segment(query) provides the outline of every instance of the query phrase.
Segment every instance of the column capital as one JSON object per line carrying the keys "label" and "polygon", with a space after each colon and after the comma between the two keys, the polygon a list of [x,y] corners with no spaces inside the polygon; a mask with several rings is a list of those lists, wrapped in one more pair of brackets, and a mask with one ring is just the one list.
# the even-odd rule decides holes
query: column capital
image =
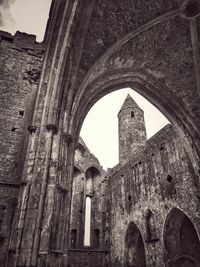
{"label": "column capital", "polygon": [[63,133],[63,138],[67,143],[71,143],[73,139],[72,135],[71,135],[67,133]]}
{"label": "column capital", "polygon": [[68,189],[60,185],[56,185],[56,188],[60,191],[64,193],[68,193]]}
{"label": "column capital", "polygon": [[58,129],[57,125],[53,124],[47,124],[46,127],[48,131],[52,131],[55,135],[57,133]]}
{"label": "column capital", "polygon": [[28,130],[30,134],[35,133],[37,129],[37,127],[32,125],[30,126],[28,126]]}

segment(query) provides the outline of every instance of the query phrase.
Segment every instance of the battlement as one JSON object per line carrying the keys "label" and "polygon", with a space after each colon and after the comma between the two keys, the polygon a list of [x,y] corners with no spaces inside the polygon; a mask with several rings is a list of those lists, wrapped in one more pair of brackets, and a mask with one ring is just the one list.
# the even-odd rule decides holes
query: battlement
{"label": "battlement", "polygon": [[43,53],[44,49],[44,45],[45,44],[36,42],[36,36],[31,34],[28,34],[23,32],[17,31],[14,36],[9,33],[4,31],[0,31],[0,39],[1,43],[3,41],[5,42],[13,45],[13,47],[24,50],[36,51],[36,52],[40,51],[40,53]]}

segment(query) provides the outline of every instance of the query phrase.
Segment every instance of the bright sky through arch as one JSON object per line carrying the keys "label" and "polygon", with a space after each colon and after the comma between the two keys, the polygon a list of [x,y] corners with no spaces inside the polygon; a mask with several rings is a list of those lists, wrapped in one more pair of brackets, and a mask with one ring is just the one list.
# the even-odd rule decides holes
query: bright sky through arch
{"label": "bright sky through arch", "polygon": [[139,94],[132,89],[126,88],[114,92],[107,95],[98,101],[91,109],[87,115],[83,123],[81,131],[81,136],[86,144],[90,150],[99,160],[101,165],[106,169],[115,166],[118,162],[118,119],[117,115],[128,93],[130,94],[144,112],[145,121],[147,133],[147,138],[149,138],[157,132],[167,124],[170,123],[161,112],[155,108],[152,104]]}

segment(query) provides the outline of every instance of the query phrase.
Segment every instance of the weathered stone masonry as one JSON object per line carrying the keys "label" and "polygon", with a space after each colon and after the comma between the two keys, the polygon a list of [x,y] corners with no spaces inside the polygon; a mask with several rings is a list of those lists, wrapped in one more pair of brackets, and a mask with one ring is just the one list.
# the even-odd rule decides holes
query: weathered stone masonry
{"label": "weathered stone masonry", "polygon": [[[114,202],[115,217],[106,215],[106,226],[114,226],[110,235],[105,231],[105,243],[111,236],[111,264],[133,264],[155,266],[198,266],[199,207],[200,119],[200,53],[199,49],[200,27],[200,8],[198,0],[138,0],[134,1],[94,0],[53,0],[44,45],[36,44],[32,36],[18,33],[13,37],[4,32],[1,41],[1,108],[2,125],[0,130],[2,147],[1,152],[1,209],[0,256],[2,265],[16,267],[67,266],[69,255],[78,252],[70,251],[70,219],[72,187],[74,168],[74,152],[78,144],[80,130],[84,119],[91,107],[102,97],[112,91],[129,86],[143,95],[161,111],[172,123],[173,130],[168,132],[169,136],[173,133],[170,140],[164,134],[163,139],[168,141],[161,151],[157,146],[150,149],[146,148],[146,158],[138,161],[134,157],[135,171],[134,177],[131,168],[125,165],[129,172],[121,179],[118,175],[112,185],[113,191],[117,182],[120,194],[116,198],[123,201]],[[125,176],[136,179],[133,190],[137,190],[137,196],[132,196],[127,184]],[[91,256],[100,259],[94,263],[102,267],[108,262],[100,262],[102,257],[97,256],[99,252],[92,251]],[[172,247],[179,248],[173,252],[170,246],[169,232],[175,233]],[[189,248],[186,241],[191,236],[196,246]],[[162,254],[160,248],[153,254],[159,243],[166,249]],[[126,220],[121,213],[124,209],[130,221]],[[138,181],[141,176],[148,177],[148,181]],[[91,267],[93,263],[87,258],[86,264]],[[123,223],[114,222],[117,217]],[[141,186],[148,188],[140,192]],[[110,207],[108,199],[105,207]],[[120,165],[120,171],[126,168]],[[146,175],[140,174],[144,170]],[[192,205],[188,209],[188,202]],[[34,109],[31,103],[35,102]],[[146,258],[146,262],[140,258]],[[140,207],[141,201],[144,205]]]}
{"label": "weathered stone masonry", "polygon": [[18,32],[13,36],[4,32],[0,32],[0,77],[1,99],[0,97],[1,144],[0,163],[1,161],[0,176],[0,190],[1,216],[1,244],[0,263],[3,267],[7,253],[12,253],[12,248],[8,251],[8,244],[11,232],[14,215],[17,203],[19,189],[22,179],[22,173],[28,137],[32,130],[30,123],[33,111],[41,68],[44,49],[43,45],[36,43],[36,37],[34,36]]}
{"label": "weathered stone masonry", "polygon": [[[1,151],[1,168],[0,172],[1,181],[9,182],[9,180],[13,182],[18,180],[21,178],[21,174],[17,174],[19,169],[22,170],[23,166],[24,152],[26,148],[25,146],[23,151],[21,151],[21,155],[17,154],[23,149],[22,145],[25,142],[23,136],[28,134],[28,127],[31,120],[38,83],[40,75],[44,49],[42,44],[36,44],[36,37],[18,32],[13,37],[7,33],[2,32],[0,33],[1,41],[1,106],[0,104],[1,112],[1,132],[3,141]],[[19,168],[18,164],[23,165]]]}
{"label": "weathered stone masonry", "polygon": [[124,102],[118,114],[119,144],[119,161],[121,164],[127,162],[127,161],[131,155],[141,147],[144,147],[146,143],[146,132],[144,120],[144,114],[143,110],[141,110],[137,104],[130,96],[131,95],[127,95],[127,97]]}
{"label": "weathered stone masonry", "polygon": [[[190,161],[184,148],[171,125],[167,125],[158,133],[149,140],[144,148],[140,150],[123,166],[116,166],[112,171],[109,178],[109,186],[111,189],[111,230],[111,257],[113,262],[113,266],[125,266],[132,263],[128,261],[126,242],[125,238],[129,223],[134,222],[140,230],[145,249],[145,254],[141,257],[145,257],[146,265],[138,265],[151,267],[167,265],[168,259],[165,257],[167,252],[164,243],[167,237],[165,226],[167,216],[172,208],[178,208],[186,214],[194,224],[196,230],[199,231],[199,220],[200,216],[199,209],[199,191],[196,186],[198,182],[196,178]],[[170,235],[175,235],[175,232],[167,233],[171,239],[170,247],[173,247],[173,237]],[[188,246],[192,246],[193,241],[188,238],[187,242]],[[174,266],[186,266],[184,265],[171,265]],[[200,265],[190,265],[194,267]],[[196,258],[197,262],[200,259]],[[180,254],[184,252],[179,251]]]}

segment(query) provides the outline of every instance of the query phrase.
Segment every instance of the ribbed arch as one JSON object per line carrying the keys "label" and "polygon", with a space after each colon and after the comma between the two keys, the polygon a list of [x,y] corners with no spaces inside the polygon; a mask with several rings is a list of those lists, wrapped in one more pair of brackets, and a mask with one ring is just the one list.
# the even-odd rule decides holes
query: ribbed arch
{"label": "ribbed arch", "polygon": [[[85,94],[82,98],[81,103],[74,109],[74,113],[72,117],[71,126],[73,125],[73,130],[75,138],[78,138],[82,124],[88,112],[95,103],[104,96],[113,91],[128,87],[133,89],[144,97],[156,107],[173,125],[184,145],[191,159],[194,169],[198,169],[198,164],[197,159],[194,153],[194,146],[200,154],[196,138],[198,130],[195,124],[192,123],[192,117],[184,107],[183,103],[174,94],[173,96],[168,87],[162,84],[152,75],[142,70],[134,70],[130,69],[120,69],[106,73],[88,85],[86,92],[89,92],[89,95]],[[194,145],[192,149],[191,145],[191,141]]]}

